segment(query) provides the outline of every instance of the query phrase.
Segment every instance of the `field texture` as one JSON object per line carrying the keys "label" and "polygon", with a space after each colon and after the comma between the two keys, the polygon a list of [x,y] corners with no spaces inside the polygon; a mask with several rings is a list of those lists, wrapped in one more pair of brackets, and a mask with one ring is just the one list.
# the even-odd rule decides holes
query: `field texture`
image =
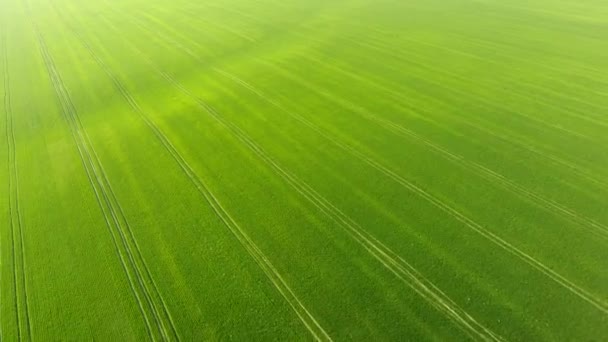
{"label": "field texture", "polygon": [[608,2],[601,0],[110,0],[0,0],[0,265],[1,341],[360,340],[608,341]]}

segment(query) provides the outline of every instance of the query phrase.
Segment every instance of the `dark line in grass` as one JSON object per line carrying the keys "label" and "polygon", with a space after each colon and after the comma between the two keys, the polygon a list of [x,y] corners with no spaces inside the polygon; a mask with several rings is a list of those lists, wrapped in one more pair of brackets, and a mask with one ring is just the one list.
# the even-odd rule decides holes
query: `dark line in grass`
{"label": "dark line in grass", "polygon": [[[380,172],[408,190],[416,194],[437,208],[463,224],[470,229],[479,234],[507,252],[517,257],[526,263],[596,308],[606,314],[608,314],[608,305],[601,299],[579,286],[569,280],[530,255],[503,239],[475,221],[433,195],[406,179],[402,177],[383,165],[359,151],[332,138],[329,138],[338,146]],[[199,58],[195,55],[190,54],[189,49],[176,42],[174,44],[171,39],[163,38],[169,41],[172,45],[182,49],[196,59]],[[214,109],[210,108],[206,110],[211,113]],[[152,31],[144,26],[143,30]],[[188,93],[188,91],[181,87],[183,92]],[[202,102],[203,107],[209,107],[209,106]],[[157,31],[155,37],[161,35]]]}
{"label": "dark line in grass", "polygon": [[[329,336],[298,299],[278,272],[249,236],[243,230],[223,207],[217,198],[197,176],[192,169],[180,155],[170,142],[153,122],[147,118],[145,114],[126,90],[119,81],[120,86],[125,92],[123,95],[129,104],[138,112],[160,140],[163,145],[173,157],[204,198],[224,224],[232,233],[243,246],[296,313],[316,339],[321,340],[332,340]],[[169,76],[163,73],[164,78]]]}
{"label": "dark line in grass", "polygon": [[[4,61],[4,106],[6,118],[7,145],[9,149],[8,159],[9,175],[9,216],[11,231],[11,235],[13,274],[13,281],[15,293],[15,309],[18,340],[22,339],[31,340],[31,326],[29,312],[29,304],[27,292],[26,275],[26,267],[24,250],[25,246],[24,240],[22,216],[19,204],[19,196],[18,173],[16,151],[16,140],[14,134],[13,117],[10,86],[10,72],[8,63],[8,39],[5,33],[3,33],[4,49],[3,55]],[[20,308],[20,292],[22,293],[23,299],[23,312]],[[22,323],[25,324],[25,333],[21,328]],[[17,271],[18,267],[18,262],[21,270]],[[22,321],[21,315],[25,316]],[[18,276],[20,272],[20,281]]]}
{"label": "dark line in grass", "polygon": [[[150,323],[139,294],[135,287],[131,273],[133,273],[153,314],[161,336],[164,334],[159,322],[158,317],[150,297],[131,251],[124,232],[121,227],[120,219],[114,209],[112,200],[116,201],[115,197],[109,199],[107,186],[102,182],[107,180],[97,156],[90,143],[78,116],[74,106],[57,70],[42,36],[35,22],[34,27],[37,34],[42,55],[53,87],[61,104],[64,117],[68,123],[77,147],[89,181],[95,193],[97,202],[100,207],[108,228],[111,234],[115,247],[124,270],[129,280],[130,286],[146,324],[148,336],[151,340],[155,339],[151,329]],[[106,209],[111,216],[130,264],[126,263],[114,233]],[[97,167],[100,168],[103,178],[98,175]],[[110,197],[114,195],[110,188]],[[92,150],[94,157],[90,154]],[[122,217],[125,222],[126,218]]]}
{"label": "dark line in grass", "polygon": [[[146,285],[146,280],[140,283],[144,290],[148,301],[156,317],[157,321],[167,335],[163,320],[168,320],[171,333],[175,339],[180,340],[174,323],[167,306],[152,276],[133,233],[129,223],[126,219],[124,211],[118,202],[105,173],[102,169],[102,176],[107,184],[110,192],[111,197],[118,209],[120,215],[126,225],[126,230],[128,234],[125,241],[123,236],[123,242],[126,246],[129,254],[133,254],[127,241],[132,241],[135,247],[134,257],[129,256],[137,273],[141,272],[134,259],[139,260],[143,266],[146,278],[152,284],[154,295],[160,299],[160,305],[165,317],[161,318],[156,305],[157,305],[148,292],[149,290]],[[83,36],[70,25],[66,24],[71,32],[87,50],[93,58],[109,76],[119,91],[127,100],[131,106],[136,106],[136,110],[141,114],[141,110],[133,99],[122,85],[111,72],[86,41]],[[53,2],[50,2],[63,23],[67,23]],[[140,274],[137,275],[141,278],[145,277]],[[166,339],[170,337],[165,335]]]}
{"label": "dark line in grass", "polygon": [[[557,202],[546,198],[518,184],[504,176],[480,164],[453,153],[409,129],[390,120],[379,117],[367,109],[335,94],[325,95],[311,84],[292,74],[283,68],[273,65],[271,66],[280,71],[290,79],[307,88],[311,91],[375,124],[379,127],[394,134],[414,141],[422,145],[451,162],[469,170],[493,184],[497,183],[507,190],[533,203],[540,208],[553,214],[576,224],[580,227],[605,240],[608,239],[608,227],[592,219],[588,218]],[[368,79],[357,75],[353,75],[337,66],[326,65],[327,68],[346,74],[350,77],[362,81],[368,81]],[[259,97],[285,112],[290,112],[281,105],[254,91]],[[395,97],[392,90],[380,85],[373,85]],[[313,58],[305,57],[319,64],[327,64]],[[249,84],[246,88],[252,88]]]}
{"label": "dark line in grass", "polygon": [[[101,210],[106,224],[112,236],[114,244],[124,270],[127,275],[131,289],[139,305],[140,310],[144,319],[145,319],[149,337],[153,340],[150,324],[145,310],[135,287],[129,270],[116,238],[116,234],[113,230],[111,221],[117,222],[112,213],[108,213],[105,211],[111,211],[107,196],[103,193],[104,189],[97,178],[97,185],[93,178],[95,173],[93,163],[89,153],[77,133],[76,121],[67,112],[70,105],[66,101],[65,95],[57,78],[53,63],[41,36],[39,36],[40,47],[49,75],[52,84],[61,105],[63,115],[68,124],[83,164],[90,184],[94,191],[96,199]],[[113,216],[111,220],[109,215]]]}
{"label": "dark line in grass", "polygon": [[374,257],[408,286],[426,300],[436,309],[441,312],[454,322],[457,328],[462,330],[471,337],[476,336],[486,340],[498,340],[502,338],[486,328],[469,315],[432,283],[425,278],[412,266],[364,230],[360,226],[325,199],[309,186],[286,171],[281,167],[260,147],[238,127],[222,118],[218,112],[202,100],[190,92],[168,74],[160,70],[140,51],[133,47],[141,55],[148,60],[149,64],[170,84],[192,99],[213,118],[217,121],[263,161],[291,186],[332,220],[337,223],[354,239]]}

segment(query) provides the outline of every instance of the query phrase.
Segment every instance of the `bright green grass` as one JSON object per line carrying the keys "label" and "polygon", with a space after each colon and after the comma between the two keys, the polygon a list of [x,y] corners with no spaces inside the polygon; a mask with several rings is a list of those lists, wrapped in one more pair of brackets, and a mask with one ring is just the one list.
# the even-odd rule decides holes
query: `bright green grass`
{"label": "bright green grass", "polygon": [[0,196],[0,327],[3,340],[238,340],[460,340],[473,339],[598,341],[608,339],[608,47],[608,7],[603,1],[345,0],[335,1],[273,0],[145,1],[5,0],[0,3],[1,108]]}

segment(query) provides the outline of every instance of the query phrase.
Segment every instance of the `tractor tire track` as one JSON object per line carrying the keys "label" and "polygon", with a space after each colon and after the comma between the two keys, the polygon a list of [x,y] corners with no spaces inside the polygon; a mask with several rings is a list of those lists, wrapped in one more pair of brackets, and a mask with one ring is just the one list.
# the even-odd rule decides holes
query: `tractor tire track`
{"label": "tractor tire track", "polygon": [[[110,186],[98,156],[94,150],[72,102],[69,94],[62,81],[38,27],[34,21],[34,28],[39,44],[41,54],[44,60],[48,75],[61,106],[62,113],[70,129],[87,175],[88,180],[95,194],[97,202],[102,212],[107,227],[111,235],[116,253],[126,274],[130,287],[146,325],[146,332],[150,340],[156,340],[156,332],[153,332],[152,321],[153,320],[161,340],[168,340],[167,334],[155,311],[155,307],[148,292],[134,256],[124,230],[127,222]],[[149,310],[152,314],[152,319],[147,315]]]}
{"label": "tractor tire track", "polygon": [[[331,341],[331,338],[297,296],[284,279],[275,267],[243,229],[221,204],[218,198],[212,193],[201,179],[196,174],[192,168],[177,151],[171,142],[141,108],[118,79],[106,66],[104,70],[111,78],[113,82],[123,97],[131,107],[144,121],[150,128],[170,155],[172,156],[179,166],[225,226],[229,229],[239,242],[262,270],[277,290],[283,297],[316,340],[323,341]],[[96,59],[98,63],[103,61]]]}
{"label": "tractor tire track", "polygon": [[114,230],[114,219],[108,207],[107,199],[103,194],[103,190],[96,177],[91,158],[90,153],[83,144],[82,138],[77,131],[76,124],[67,112],[72,110],[65,97],[66,95],[62,89],[44,43],[39,36],[39,42],[41,51],[47,70],[49,78],[61,105],[62,113],[68,125],[73,138],[90,185],[94,192],[96,200],[99,206],[106,225],[112,238],[115,251],[121,262],[121,266],[127,276],[130,289],[134,296],[146,325],[148,337],[152,340],[155,340],[147,313],[142,301],[141,296],[136,289],[135,281],[125,256],[122,251],[119,241],[118,233]]}
{"label": "tractor tire track", "polygon": [[[501,249],[518,258],[535,269],[600,311],[604,314],[608,314],[608,305],[605,300],[577,285],[530,255],[500,237],[454,208],[439,199],[366,155],[326,134],[325,137],[329,139],[340,148],[364,162],[413,193],[417,195],[445,213],[488,240]],[[213,117],[224,125],[230,128],[230,124],[225,122],[220,115],[202,101],[180,85],[164,72],[160,71],[154,66],[168,81],[195,100],[210,113],[217,113]],[[166,44],[179,48],[183,45],[164,34],[152,30],[134,20],[136,24],[156,38],[164,40]],[[199,57],[186,47],[183,51],[187,53],[193,58],[202,63]],[[235,130],[234,126],[231,130]]]}
{"label": "tractor tire track", "polygon": [[[70,25],[67,24],[71,32],[79,41],[95,61],[111,80],[115,87],[135,112],[139,114],[149,127],[154,127],[154,135],[162,134],[147,117],[133,98],[128,92],[124,86],[103,61],[95,52],[82,35]],[[148,266],[144,259],[140,248],[130,227],[129,223],[125,220],[129,239],[135,247],[136,257],[143,266],[146,279],[151,283],[155,297],[159,298],[162,312],[157,314],[164,316],[162,320],[168,322],[170,333],[174,339],[179,340],[179,336],[174,322],[166,303],[159,290],[157,285],[152,276]],[[125,217],[122,207],[116,202],[117,207],[121,217]],[[62,21],[67,23],[60,13],[55,9],[60,16]],[[109,184],[107,179],[104,172],[103,176],[107,184]],[[115,197],[112,192],[113,199]]]}
{"label": "tractor tire track", "polygon": [[[412,55],[411,51],[393,50],[389,49],[385,42],[381,41],[373,37],[369,37],[364,41],[359,37],[343,36],[342,39],[349,42],[352,46],[356,46],[369,49],[380,52],[404,62],[418,65],[430,70],[441,73],[455,80],[460,79],[462,82],[462,77],[443,69],[433,68],[428,65],[408,59],[404,58],[402,54],[406,54]],[[580,138],[591,139],[591,138],[579,132],[574,132],[558,125],[554,125],[545,120],[541,120],[531,115],[517,112],[512,112],[513,115],[521,116],[539,125],[566,132]],[[472,58],[501,66],[500,62],[492,61],[492,60],[458,50],[448,48],[434,44],[423,42],[400,36],[401,39],[405,39],[414,44],[431,46],[438,49],[442,49],[452,53],[460,54],[468,58]],[[557,107],[548,102],[542,102],[546,105],[566,115],[571,115],[583,120],[587,120],[603,126],[608,126],[608,122],[590,118],[587,116]],[[235,9],[213,6],[251,21],[267,27],[271,27],[276,30],[281,30],[281,28],[271,25],[241,11]],[[320,43],[327,43],[310,37],[315,35],[307,34],[306,32],[294,31],[292,34],[300,37],[306,39]],[[515,96],[530,98],[527,94],[519,92],[512,92]],[[445,88],[453,91],[455,88],[436,83],[436,86]],[[487,81],[487,83],[499,89],[500,83]],[[490,103],[486,101],[486,105],[496,107],[496,103]],[[303,26],[308,31],[316,29],[313,27]],[[533,86],[531,82],[526,82],[525,85]],[[369,26],[364,29],[369,30]],[[521,79],[517,81],[521,84]],[[373,43],[368,42],[371,39]],[[375,31],[379,30],[371,28]]]}
{"label": "tractor tire track", "polygon": [[473,338],[489,341],[502,341],[501,337],[478,322],[427,279],[423,277],[419,271],[364,230],[356,223],[304,182],[286,171],[280,166],[258,145],[239,128],[227,121],[214,109],[201,99],[196,96],[165,72],[158,69],[150,59],[138,49],[131,45],[132,49],[139,53],[167,82],[194,101],[214,119],[230,132],[242,143],[261,159],[285,181],[301,195],[342,228],[356,241],[378,261],[437,310],[442,313],[460,329]]}
{"label": "tractor tire track", "polygon": [[16,141],[14,133],[13,117],[10,84],[10,71],[8,57],[8,39],[6,33],[3,33],[3,40],[4,96],[4,107],[6,118],[6,133],[8,152],[8,157],[9,179],[8,183],[9,193],[9,220],[12,261],[13,284],[15,293],[14,309],[17,328],[17,340],[20,341],[31,341],[31,328],[28,294],[26,280],[26,265],[24,252],[25,246],[23,228],[23,221],[20,207],[17,158],[16,151]]}
{"label": "tractor tire track", "polygon": [[[452,119],[499,139],[509,144],[516,146],[552,163],[557,166],[564,167],[582,179],[591,182],[604,189],[608,189],[608,183],[595,175],[585,167],[549,153],[534,146],[534,142],[511,135],[513,133],[501,133],[481,124],[472,122],[468,120],[464,120],[458,117],[453,117]],[[429,69],[454,77],[454,76],[446,71],[437,69],[421,63],[416,63],[425,68]],[[321,44],[324,41],[308,37],[301,33],[295,31],[295,35],[314,41]],[[254,18],[233,9],[229,10],[240,16],[245,17],[250,20],[254,21]],[[175,44],[185,51],[194,54],[188,47],[176,42]],[[374,46],[367,47],[385,53],[390,53],[381,48]],[[361,46],[367,46],[362,42],[356,42],[351,40],[351,42]],[[379,84],[386,92],[388,88]],[[426,100],[431,100],[435,101],[435,99],[426,98]],[[393,90],[390,90],[391,93],[397,93]],[[260,22],[258,23],[266,25],[266,23]],[[310,55],[305,57],[311,59]],[[575,135],[579,133],[570,132]],[[409,60],[406,60],[411,63],[415,63]],[[401,58],[403,56],[395,56]]]}
{"label": "tractor tire track", "polygon": [[[608,189],[608,183],[590,171],[585,167],[562,158],[546,151],[547,147],[543,145],[537,148],[537,144],[521,137],[513,136],[513,133],[500,133],[482,124],[470,122],[469,120],[464,120],[459,117],[451,117],[453,119],[499,139],[505,142],[532,153],[538,157],[545,159],[557,166],[565,167],[581,178],[605,189]],[[381,47],[365,44],[365,42],[346,38],[356,45],[385,53],[393,54],[393,57],[403,58],[403,56],[396,55],[392,52],[386,51]],[[230,8],[218,7],[254,22],[267,26],[269,24],[240,11]],[[323,42],[310,37],[300,32],[294,32],[295,35],[317,42]],[[434,70],[450,76],[445,70],[440,70],[435,68]],[[581,134],[574,132],[569,132],[580,137]],[[553,127],[557,129],[563,129],[563,127]],[[426,100],[437,100],[435,99],[427,98]],[[423,66],[427,68],[431,68],[427,65]],[[487,124],[487,120],[481,121]],[[410,59],[406,61],[413,63]]]}
{"label": "tractor tire track", "polygon": [[[381,118],[371,113],[367,109],[361,108],[356,113],[372,121],[381,127],[395,134],[408,138],[426,146],[434,152],[459,165],[492,182],[496,182],[509,191],[532,202],[540,208],[574,223],[603,239],[608,239],[608,226],[586,217],[567,207],[555,201],[546,198],[520,185],[501,174],[473,161],[468,160],[462,156],[455,154],[412,131],[389,120]],[[339,67],[307,55],[302,55],[302,57],[355,79],[366,84],[371,85],[402,101],[402,97],[395,91],[369,79],[355,74]],[[260,96],[260,92],[242,80],[219,69],[215,68],[214,70],[240,84]],[[287,110],[266,96],[261,96],[261,98],[284,111]],[[223,29],[227,32],[235,34],[232,30]]]}
{"label": "tractor tire track", "polygon": [[341,227],[381,263],[434,307],[445,314],[456,323],[456,326],[462,329],[473,337],[489,340],[499,341],[500,337],[481,325],[463,310],[453,304],[449,298],[445,299],[432,283],[418,276],[420,273],[409,264],[405,264],[390,256],[397,254],[389,250],[383,245],[374,242],[375,238],[371,238],[361,227],[318,193],[307,184],[290,173],[276,163],[264,150],[239,128],[226,120],[214,109],[201,99],[197,97],[168,75],[164,74],[165,79],[182,92],[190,97],[203,109],[232,134],[285,181],[300,194]]}
{"label": "tractor tire track", "polygon": [[[312,91],[335,103],[364,118],[375,123],[380,127],[397,135],[407,138],[425,146],[445,159],[467,169],[490,182],[494,182],[510,192],[530,201],[540,208],[562,218],[574,223],[598,237],[604,239],[608,239],[608,226],[587,217],[553,200],[548,199],[507,178],[507,177],[476,162],[468,160],[463,156],[454,153],[413,131],[387,119],[382,118],[363,107],[334,94],[325,94],[310,84],[292,75],[291,79],[303,85]],[[244,81],[237,78],[233,75],[228,75],[225,71],[216,70],[239,83],[258,95],[264,100],[285,112],[291,112],[283,106],[265,96]],[[372,81],[331,65],[325,66],[371,85],[376,86]],[[278,69],[285,74],[289,72],[274,65],[273,68]],[[380,85],[377,85],[382,91],[392,91]],[[311,58],[309,59],[318,63],[327,64]],[[303,119],[302,115],[297,115],[299,120]]]}
{"label": "tractor tire track", "polygon": [[[490,120],[478,117],[468,120],[455,116],[450,118],[458,121],[494,136],[549,160],[558,165],[566,166],[582,178],[595,183],[605,189],[608,189],[608,183],[594,175],[593,172],[588,170],[588,165],[582,165],[580,161],[573,162],[554,155],[555,149],[540,142],[529,139],[508,129],[501,133],[493,130],[487,126],[497,125]],[[376,51],[382,52],[411,64],[415,64],[422,68],[439,73],[456,80],[464,80],[461,76],[420,62],[415,62],[409,59],[404,59],[401,55],[385,51],[385,49],[372,45],[368,45],[363,42],[357,42],[353,39],[350,40],[358,45],[367,47]],[[587,139],[592,142],[597,143],[594,139],[579,132],[575,132],[570,129],[559,125],[547,123],[546,120],[541,120],[530,115],[517,112],[510,112],[510,114],[517,115],[523,117],[540,124],[544,122],[546,126],[580,138]],[[464,98],[472,96],[457,89],[453,86],[432,82],[427,79],[425,81],[430,83],[437,87],[442,88],[449,92],[457,93]],[[508,108],[504,108],[477,96],[469,102],[472,103],[480,102],[484,107],[508,110]],[[414,90],[418,95],[422,96],[428,101],[437,102],[437,100],[429,97]],[[590,118],[579,114],[575,118],[580,119],[590,120]],[[593,120],[592,123],[603,126],[608,124]],[[399,72],[399,70],[391,68],[395,72]],[[540,103],[538,99],[533,100]],[[516,95],[512,91],[511,94]]]}
{"label": "tractor tire track", "polygon": [[[390,169],[359,151],[335,139],[335,138],[324,132],[311,122],[309,127],[316,130],[326,138],[345,151],[369,165],[408,190],[418,195],[439,209],[465,225],[502,249],[517,257],[526,263],[539,271],[569,291],[593,306],[603,313],[608,315],[608,303],[603,299],[598,297],[564,277],[530,255],[522,251],[497,235],[493,233],[472,219],[468,217],[423,189],[402,177]],[[328,98],[332,98],[334,95],[324,94]]]}
{"label": "tractor tire track", "polygon": [[[418,65],[431,71],[443,74],[461,82],[466,81],[462,76],[444,69],[433,67],[424,63],[403,57],[405,54],[421,58],[410,51],[392,50],[387,46],[385,42],[364,42],[352,37],[345,37],[345,39],[356,45],[363,46],[396,58],[403,62]],[[524,92],[510,90],[509,93],[523,99],[533,100],[563,114],[577,119],[584,120],[597,125],[608,127],[608,122],[602,121],[595,117],[590,117],[577,112],[559,107],[550,102],[532,97]],[[537,86],[530,82],[526,82],[518,81],[518,84],[522,84],[534,90],[548,92],[555,96],[569,100],[578,102],[584,105],[595,107],[595,110],[607,109],[606,107],[595,104],[581,99],[575,98],[559,92]],[[453,53],[458,50],[448,48],[438,45],[411,39],[406,39],[411,43],[429,47]],[[563,127],[552,125],[544,120],[538,119],[526,114],[523,116],[540,125],[546,125],[555,129],[563,130]],[[497,62],[471,54],[465,53],[466,58],[476,59],[488,63],[501,65]],[[485,81],[484,84],[491,86],[498,91],[500,84],[494,81]],[[576,135],[581,133],[569,132]],[[513,81],[511,78],[507,80]],[[489,102],[488,105],[493,105]],[[521,115],[515,112],[513,113]]]}

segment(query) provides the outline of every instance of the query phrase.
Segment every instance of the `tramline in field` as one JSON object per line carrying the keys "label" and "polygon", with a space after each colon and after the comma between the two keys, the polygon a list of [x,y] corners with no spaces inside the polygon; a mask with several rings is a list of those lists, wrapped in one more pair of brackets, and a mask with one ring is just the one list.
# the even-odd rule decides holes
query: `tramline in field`
{"label": "tramline in field", "polygon": [[608,133],[608,52],[604,43],[608,27],[608,7],[599,1],[346,0],[324,1],[177,0],[83,2],[71,0],[5,0],[0,3],[1,108],[0,189],[0,311],[0,339],[6,341],[99,340],[153,341],[234,340],[443,340],[526,341],[605,340],[608,336]]}

